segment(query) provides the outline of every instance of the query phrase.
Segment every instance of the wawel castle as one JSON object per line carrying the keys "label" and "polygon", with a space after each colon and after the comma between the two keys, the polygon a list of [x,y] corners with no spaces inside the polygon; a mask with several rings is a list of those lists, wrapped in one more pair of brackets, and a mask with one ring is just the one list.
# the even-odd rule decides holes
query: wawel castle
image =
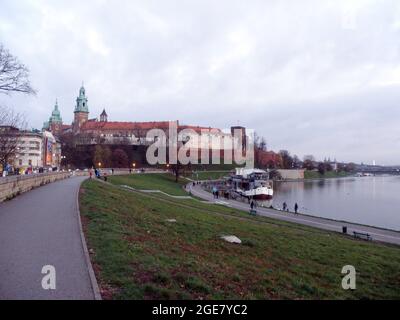
{"label": "wawel castle", "polygon": [[[216,128],[188,125],[181,125],[178,120],[174,121],[137,122],[110,121],[105,109],[97,118],[89,118],[89,107],[88,98],[83,84],[77,97],[74,111],[74,119],[72,124],[64,124],[60,112],[57,101],[48,121],[44,123],[43,130],[51,132],[57,138],[68,135],[73,137],[77,145],[86,146],[89,148],[97,145],[108,146],[111,148],[122,145],[126,148],[128,146],[137,153],[145,154],[145,148],[154,143],[154,139],[149,142],[146,137],[149,130],[154,129],[161,129],[168,137],[169,128],[173,125],[177,130],[177,134],[186,128],[185,133],[189,132],[209,135],[209,139],[205,139],[195,145],[190,147],[201,149],[222,149],[223,145],[223,138],[227,136],[232,137],[233,129],[240,130],[242,137],[245,137],[245,128],[241,127],[232,127],[227,134],[220,129]],[[185,139],[192,142],[189,134]],[[142,156],[142,161],[145,161]]]}

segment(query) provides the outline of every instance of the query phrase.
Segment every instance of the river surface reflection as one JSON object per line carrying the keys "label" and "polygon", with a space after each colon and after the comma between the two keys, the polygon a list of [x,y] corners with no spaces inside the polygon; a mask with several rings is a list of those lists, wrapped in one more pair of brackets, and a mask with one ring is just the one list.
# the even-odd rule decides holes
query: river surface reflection
{"label": "river surface reflection", "polygon": [[290,211],[294,211],[294,204],[297,202],[299,206],[299,212],[317,216],[392,229],[400,231],[400,176],[378,176],[374,177],[361,177],[319,180],[296,182],[274,182],[274,193],[273,206],[277,208],[281,208],[284,201],[288,204]]}

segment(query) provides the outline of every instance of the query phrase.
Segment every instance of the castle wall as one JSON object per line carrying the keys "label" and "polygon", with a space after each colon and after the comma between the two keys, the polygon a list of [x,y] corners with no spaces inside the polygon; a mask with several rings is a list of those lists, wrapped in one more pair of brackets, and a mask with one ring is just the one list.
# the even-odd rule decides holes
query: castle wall
{"label": "castle wall", "polygon": [[282,178],[282,179],[287,180],[297,180],[304,179],[304,173],[305,169],[280,169],[276,171],[278,171]]}

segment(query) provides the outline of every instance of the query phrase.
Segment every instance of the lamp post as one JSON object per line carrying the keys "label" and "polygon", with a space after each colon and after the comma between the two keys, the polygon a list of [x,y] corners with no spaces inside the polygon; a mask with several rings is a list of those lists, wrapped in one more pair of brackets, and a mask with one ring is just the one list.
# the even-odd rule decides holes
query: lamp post
{"label": "lamp post", "polygon": [[99,162],[98,165],[99,169],[101,166],[101,162]]}
{"label": "lamp post", "polygon": [[61,158],[60,162],[60,166],[62,166],[67,167],[66,158],[66,156],[62,155]]}

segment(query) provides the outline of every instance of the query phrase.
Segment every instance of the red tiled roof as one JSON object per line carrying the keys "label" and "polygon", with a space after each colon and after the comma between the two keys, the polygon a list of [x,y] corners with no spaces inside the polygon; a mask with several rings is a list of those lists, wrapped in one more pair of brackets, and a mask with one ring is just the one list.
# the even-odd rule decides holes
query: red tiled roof
{"label": "red tiled roof", "polygon": [[82,125],[81,130],[85,131],[86,130],[149,130],[155,128],[168,128],[169,124],[169,121],[155,122],[101,122],[87,121]]}
{"label": "red tiled roof", "polygon": [[180,125],[179,128],[180,130],[187,129],[191,129],[197,132],[197,133],[201,133],[202,130],[208,131],[210,130],[214,130],[218,132],[221,132],[221,130],[217,128],[207,127],[198,126],[188,125]]}
{"label": "red tiled roof", "polygon": [[[82,131],[89,130],[105,130],[103,131],[112,130],[148,130],[156,128],[157,129],[168,129],[170,123],[169,121],[147,122],[111,122],[91,121],[87,121],[82,125],[81,129]],[[191,129],[201,134],[201,130],[216,130],[221,133],[221,130],[216,128],[206,127],[187,125],[179,125],[177,130]]]}

